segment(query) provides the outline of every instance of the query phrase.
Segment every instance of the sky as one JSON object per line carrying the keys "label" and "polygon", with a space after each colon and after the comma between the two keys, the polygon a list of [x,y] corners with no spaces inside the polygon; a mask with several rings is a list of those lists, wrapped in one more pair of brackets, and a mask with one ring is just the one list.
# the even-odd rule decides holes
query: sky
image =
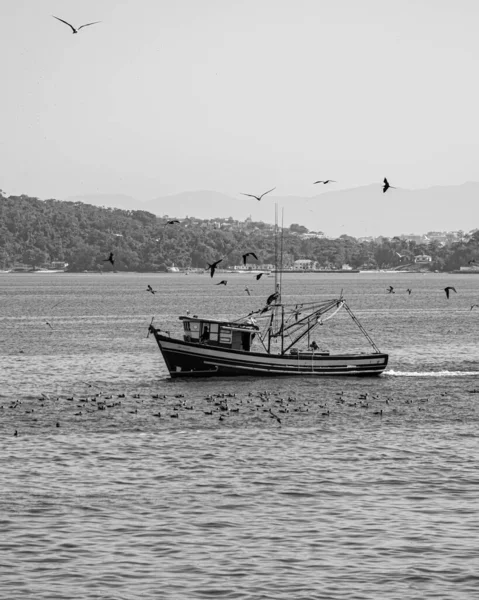
{"label": "sky", "polygon": [[[141,201],[189,190],[215,190],[241,199],[240,192],[259,194],[275,186],[275,194],[307,196],[318,193],[317,179],[337,179],[336,190],[380,182],[385,177],[406,189],[479,181],[479,86],[477,81],[479,4],[476,0],[127,0],[0,0],[0,42],[2,86],[0,97],[0,187],[9,195],[23,193],[41,198],[63,198],[93,194],[127,194]],[[52,14],[75,24],[102,21],[75,34]],[[194,216],[202,217],[200,205]]]}

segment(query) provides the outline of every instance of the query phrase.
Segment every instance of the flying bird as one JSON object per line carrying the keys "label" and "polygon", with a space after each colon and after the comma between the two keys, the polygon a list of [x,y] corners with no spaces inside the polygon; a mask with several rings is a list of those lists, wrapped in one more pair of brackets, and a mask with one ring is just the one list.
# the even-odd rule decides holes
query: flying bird
{"label": "flying bird", "polygon": [[392,294],[390,293],[395,293],[394,290],[393,286],[388,286],[390,287],[386,288],[388,292],[388,293]]}
{"label": "flying bird", "polygon": [[321,183],[325,184],[325,185],[329,183],[335,182],[337,181],[333,180],[327,179],[329,180],[319,180],[314,182],[314,184],[318,184]]}
{"label": "flying bird", "polygon": [[221,259],[211,264],[208,264],[206,269],[204,270],[210,270],[210,274],[211,278],[212,278],[219,263],[222,262],[223,259]]}
{"label": "flying bird", "polygon": [[406,290],[410,296],[411,292],[412,294],[412,289],[407,288],[409,289]]}
{"label": "flying bird", "polygon": [[401,259],[405,257],[407,255],[401,255],[400,253],[396,252],[397,256]]}
{"label": "flying bird", "polygon": [[243,195],[251,197],[256,199],[259,201],[267,194],[276,189],[276,187],[273,188],[263,193],[262,195],[258,196],[250,194],[241,193],[241,195]]}
{"label": "flying bird", "polygon": [[84,27],[90,26],[95,24],[100,23],[100,21],[84,24],[77,28],[73,27],[71,24],[64,20],[53,15],[52,14],[53,18],[54,18],[69,26],[72,30],[72,34],[77,34],[79,30],[83,28]]}
{"label": "flying bird", "polygon": [[260,273],[255,276],[257,281],[258,280],[263,276],[263,273]]}
{"label": "flying bird", "polygon": [[454,287],[450,286],[449,286],[445,288],[444,289],[444,290],[446,294],[447,299],[449,299],[450,291],[455,291],[453,292],[457,293],[456,289]]}
{"label": "flying bird", "polygon": [[52,329],[53,329],[52,325],[48,322],[46,322],[46,326],[47,325]]}
{"label": "flying bird", "polygon": [[154,294],[157,292],[151,287],[152,286],[148,284],[146,291],[150,292],[150,293]]}
{"label": "flying bird", "polygon": [[244,265],[246,265],[247,259],[248,256],[252,256],[255,260],[259,260],[254,252],[248,252],[242,255]]}
{"label": "flying bird", "polygon": [[226,287],[227,283],[227,280],[223,280],[218,283],[214,285],[225,285]]}
{"label": "flying bird", "polygon": [[180,223],[180,221],[178,220],[171,220],[166,222],[166,225],[170,225],[178,223]]}
{"label": "flying bird", "polygon": [[267,302],[266,300],[267,305],[269,305],[274,301],[279,298],[279,292],[275,292],[268,297]]}
{"label": "flying bird", "polygon": [[389,188],[396,189],[394,186],[390,186],[389,182],[388,182],[387,178],[384,178],[383,183],[384,181],[383,189],[383,193],[385,193]]}
{"label": "flying bird", "polygon": [[114,265],[114,261],[115,263],[113,256],[114,256],[113,252],[110,252],[109,257],[107,259],[103,259],[103,263],[104,262],[108,261],[109,262],[113,265]]}
{"label": "flying bird", "polygon": [[246,287],[245,290],[249,296],[251,295],[250,290],[249,291],[248,287]]}
{"label": "flying bird", "polygon": [[473,308],[478,307],[479,309],[479,304],[474,304],[472,305],[470,310],[471,310],[472,312]]}

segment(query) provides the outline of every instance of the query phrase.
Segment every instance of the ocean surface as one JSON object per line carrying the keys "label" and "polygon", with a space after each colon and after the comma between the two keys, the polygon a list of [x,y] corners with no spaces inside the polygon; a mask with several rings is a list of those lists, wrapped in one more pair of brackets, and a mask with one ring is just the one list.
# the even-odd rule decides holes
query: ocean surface
{"label": "ocean surface", "polygon": [[[478,540],[479,532],[479,307],[479,276],[434,274],[286,274],[283,278],[283,301],[299,302],[343,296],[381,350],[390,354],[388,369],[380,378],[170,380],[156,343],[146,332],[151,320],[163,329],[180,332],[178,316],[187,313],[216,317],[238,317],[263,306],[273,287],[273,278],[233,274],[203,275],[106,273],[102,274],[0,274],[0,599],[188,599],[398,599],[479,599]],[[316,333],[319,346],[330,349],[368,349],[368,344],[343,311]],[[448,301],[443,288],[451,285],[457,288]],[[228,286],[214,285],[227,278]],[[145,291],[149,283],[157,294]]]}

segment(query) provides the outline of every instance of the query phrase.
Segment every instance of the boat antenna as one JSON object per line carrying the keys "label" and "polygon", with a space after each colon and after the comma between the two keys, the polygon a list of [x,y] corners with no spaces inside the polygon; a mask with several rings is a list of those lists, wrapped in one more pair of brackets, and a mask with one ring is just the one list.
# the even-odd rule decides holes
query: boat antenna
{"label": "boat antenna", "polygon": [[154,320],[154,316],[153,316],[150,323],[148,328],[148,332],[146,337],[148,340],[151,331],[151,327]]}
{"label": "boat antenna", "polygon": [[275,257],[275,265],[274,292],[278,291],[278,205],[279,204],[275,203]]}
{"label": "boat antenna", "polygon": [[283,264],[283,249],[284,227],[284,207],[282,207],[282,217],[281,228],[280,249],[280,285],[279,289],[280,293],[280,300],[281,298],[282,286]]}

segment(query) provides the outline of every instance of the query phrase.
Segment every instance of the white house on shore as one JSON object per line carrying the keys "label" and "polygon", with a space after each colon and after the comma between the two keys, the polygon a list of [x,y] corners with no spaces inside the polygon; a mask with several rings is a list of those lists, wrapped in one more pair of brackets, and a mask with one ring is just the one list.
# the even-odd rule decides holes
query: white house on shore
{"label": "white house on shore", "polygon": [[417,264],[428,264],[432,262],[432,257],[428,255],[416,255],[414,261]]}
{"label": "white house on shore", "polygon": [[317,266],[317,262],[309,259],[300,259],[295,261],[294,262],[294,269],[297,270],[312,270],[316,268]]}

